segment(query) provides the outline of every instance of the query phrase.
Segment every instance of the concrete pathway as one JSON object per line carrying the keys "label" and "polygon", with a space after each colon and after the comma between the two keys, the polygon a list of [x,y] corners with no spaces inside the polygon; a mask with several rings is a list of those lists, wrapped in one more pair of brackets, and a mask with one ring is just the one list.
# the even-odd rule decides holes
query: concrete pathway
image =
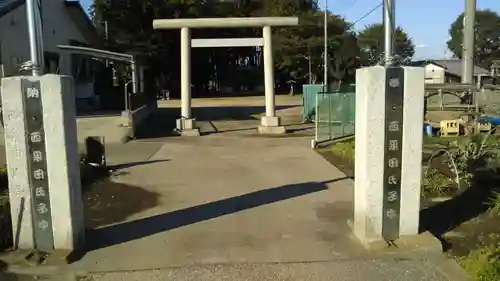
{"label": "concrete pathway", "polygon": [[[226,136],[241,136],[245,137],[258,135],[257,129],[260,124],[260,116],[265,114],[265,101],[263,96],[252,96],[248,97],[203,98],[193,99],[193,116],[197,119],[197,124],[202,134],[223,134]],[[302,124],[302,95],[291,96],[287,95],[278,95],[276,98],[276,112],[277,116],[281,117],[282,124],[287,128],[288,133],[297,136],[308,136],[312,138],[314,135],[314,124]],[[172,116],[179,116],[180,112],[180,100],[168,100],[159,102],[158,106],[160,111],[164,110],[169,111]]]}
{"label": "concrete pathway", "polygon": [[193,280],[294,280],[427,281],[457,281],[466,280],[455,263],[440,255],[427,255],[398,252],[368,252],[352,239],[346,222],[352,215],[353,182],[309,148],[309,138],[243,138],[227,137],[223,134],[196,138],[171,138],[161,141],[135,141],[108,149],[108,159],[113,164],[136,163],[125,168],[113,181],[127,184],[121,192],[127,193],[127,188],[137,187],[158,195],[157,205],[132,215],[126,219],[97,229],[89,237],[92,248],[81,260],[68,266],[46,266],[17,270],[24,273],[52,274],[52,280],[116,281]]}
{"label": "concrete pathway", "polygon": [[[336,256],[343,257],[358,250],[356,246],[343,243],[330,243],[338,237],[345,237],[347,230],[346,218],[350,215],[352,191],[351,181],[308,148],[309,140],[286,140],[243,138],[206,137],[195,139],[171,140],[148,160],[157,162],[124,169],[125,174],[114,180],[159,194],[159,206],[133,215],[124,223],[104,228],[97,232],[98,241],[106,240],[101,249],[89,253],[73,268],[95,271],[149,269],[210,263],[324,261]],[[140,258],[126,253],[147,253]]]}
{"label": "concrete pathway", "polygon": [[140,159],[137,152],[133,161],[150,161],[124,169],[126,173],[113,180],[159,194],[158,206],[133,214],[124,221],[103,227],[93,234],[94,249],[77,262],[67,267],[45,267],[46,271],[65,273],[72,272],[80,276],[78,280],[95,281],[214,280],[307,280],[414,281],[466,280],[456,264],[440,255],[419,255],[412,253],[369,253],[352,239],[346,222],[352,215],[353,182],[310,149],[308,139],[277,139],[208,136],[200,138],[170,139],[166,142],[134,142],[124,145],[122,153],[132,156],[132,151],[140,151],[142,145],[150,150]]}

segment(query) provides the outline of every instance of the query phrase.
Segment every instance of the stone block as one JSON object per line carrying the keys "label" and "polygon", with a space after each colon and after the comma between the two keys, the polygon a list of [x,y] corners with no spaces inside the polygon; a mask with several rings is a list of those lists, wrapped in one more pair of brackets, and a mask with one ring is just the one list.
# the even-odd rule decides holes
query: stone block
{"label": "stone block", "polygon": [[281,126],[281,118],[276,116],[262,116],[261,119],[261,126],[264,127],[274,127]]}
{"label": "stone block", "polygon": [[275,127],[267,126],[259,126],[258,129],[259,134],[264,135],[282,135],[286,134],[286,128],[282,126],[273,126]]}
{"label": "stone block", "polygon": [[261,124],[258,128],[258,130],[259,134],[264,135],[281,135],[286,133],[286,130],[284,126],[281,126],[281,118],[276,116],[262,116],[261,119]]}
{"label": "stone block", "polygon": [[[386,146],[385,133],[387,124],[385,119],[386,111],[386,102],[385,98],[386,86],[386,68],[379,66],[357,69],[356,78],[356,125],[355,132],[356,136],[355,167],[355,201],[353,231],[362,244],[367,245],[383,240],[382,234],[383,210],[385,180],[384,175]],[[400,236],[410,236],[418,234],[420,206],[422,141],[423,133],[424,79],[424,72],[423,68],[404,67],[404,76],[403,87],[404,91],[403,106],[402,143],[398,144],[401,151],[401,178],[399,232]]]}

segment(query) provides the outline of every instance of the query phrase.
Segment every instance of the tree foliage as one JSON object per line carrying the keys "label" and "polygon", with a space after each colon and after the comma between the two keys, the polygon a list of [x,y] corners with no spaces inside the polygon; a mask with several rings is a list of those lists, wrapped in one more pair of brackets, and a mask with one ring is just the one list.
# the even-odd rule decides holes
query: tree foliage
{"label": "tree foliage", "polygon": [[[489,68],[494,60],[500,60],[500,15],[494,11],[488,10],[477,10],[475,16],[475,22],[474,26],[475,32],[475,56],[476,64],[486,68]],[[457,58],[462,58],[462,50],[464,14],[462,12],[451,25],[450,30],[449,28],[450,39],[447,43],[448,47]]]}
{"label": "tree foliage", "polygon": [[[140,54],[160,88],[169,88],[174,95],[179,92],[180,68],[180,38],[178,30],[153,30],[152,23],[154,19],[218,17],[298,16],[300,24],[295,27],[273,28],[273,44],[277,86],[286,89],[288,81],[292,80],[298,84],[307,83],[310,74],[314,80],[323,80],[324,32],[324,12],[320,11],[316,0],[235,0],[231,1],[209,0],[94,0],[91,13],[97,26],[103,26],[102,22],[107,21],[109,38],[106,42],[106,48],[117,51]],[[262,59],[263,55],[261,48],[197,48],[192,50],[192,79],[194,94],[219,90],[223,86],[241,86],[246,89],[261,83],[263,74]],[[355,70],[360,64],[361,55],[357,35],[351,29],[351,25],[339,16],[328,14],[328,33],[329,81],[335,82],[353,79]],[[192,31],[193,38],[254,37],[261,37],[262,29],[196,29]],[[403,53],[411,56],[414,52],[407,50],[408,44],[412,46],[409,38],[404,34],[405,47]]]}
{"label": "tree foliage", "polygon": [[[373,24],[368,26],[362,31],[359,33],[358,38],[359,45],[361,49],[363,64],[368,65],[372,65],[377,64],[383,60],[384,52],[384,29],[383,24]],[[400,62],[405,64],[410,62],[415,52],[415,47],[410,37],[401,27],[397,27],[394,34],[394,52]]]}

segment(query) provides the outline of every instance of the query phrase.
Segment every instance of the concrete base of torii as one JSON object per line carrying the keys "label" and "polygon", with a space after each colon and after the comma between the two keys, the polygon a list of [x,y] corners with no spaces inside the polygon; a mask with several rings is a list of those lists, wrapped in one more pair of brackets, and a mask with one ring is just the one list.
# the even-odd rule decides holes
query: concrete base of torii
{"label": "concrete base of torii", "polygon": [[181,118],[176,120],[176,131],[182,136],[200,136],[200,132],[199,128],[196,127],[196,119],[192,118],[187,119],[185,118]]}
{"label": "concrete base of torii", "polygon": [[262,116],[261,119],[261,124],[258,128],[258,130],[259,134],[264,135],[281,135],[286,133],[286,130],[284,126],[281,126],[281,118],[276,116]]}

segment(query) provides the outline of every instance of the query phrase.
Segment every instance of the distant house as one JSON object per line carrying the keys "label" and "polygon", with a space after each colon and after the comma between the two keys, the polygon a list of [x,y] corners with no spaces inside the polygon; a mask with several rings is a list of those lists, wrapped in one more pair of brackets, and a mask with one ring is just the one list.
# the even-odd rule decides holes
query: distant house
{"label": "distant house", "polygon": [[[425,68],[425,83],[436,83],[440,84],[445,83],[460,83],[462,76],[462,61],[457,59],[453,60],[425,60],[412,62],[412,66],[420,66]],[[478,66],[474,66],[474,83],[485,84],[485,83],[490,84],[494,83],[494,79],[491,75],[490,71],[486,69],[482,68]]]}
{"label": "distant house", "polygon": [[[76,99],[87,99],[93,97],[93,76],[90,57],[84,57],[77,55],[66,56],[63,60],[62,51],[57,48],[58,45],[97,46],[99,42],[96,30],[88,16],[78,1],[56,0],[42,0],[43,20],[43,36],[45,68],[45,73],[59,73],[73,76],[74,82]],[[18,75],[20,64],[30,60],[30,52],[25,0],[0,0],[0,77]]]}

